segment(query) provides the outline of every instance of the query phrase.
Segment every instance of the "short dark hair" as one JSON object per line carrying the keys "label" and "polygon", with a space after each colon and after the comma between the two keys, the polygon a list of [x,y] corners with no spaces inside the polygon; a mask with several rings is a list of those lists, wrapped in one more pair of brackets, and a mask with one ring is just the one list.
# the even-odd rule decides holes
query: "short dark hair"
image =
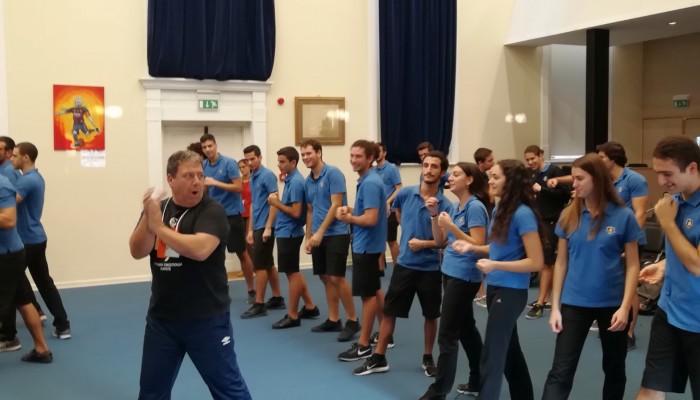
{"label": "short dark hair", "polygon": [[366,140],[361,139],[354,142],[351,147],[358,147],[363,149],[366,157],[376,159],[378,154],[377,153],[377,146],[373,142]]}
{"label": "short dark hair", "polygon": [[387,151],[388,153],[388,150],[385,144],[381,142],[376,142],[376,144],[380,149],[380,151]]}
{"label": "short dark hair", "polygon": [[203,158],[206,158],[202,148],[202,144],[199,142],[194,142],[189,145],[188,144],[187,150],[193,151],[194,152],[198,154]]}
{"label": "short dark hair", "polygon": [[299,157],[299,153],[294,147],[288,146],[282,148],[275,153],[279,156],[284,156],[290,161],[295,161],[298,165]]}
{"label": "short dark hair", "polygon": [[322,146],[320,142],[314,139],[308,138],[302,141],[300,145],[300,149],[305,147],[310,146],[314,149],[313,150],[317,152],[321,152],[322,150]]}
{"label": "short dark hair", "polygon": [[260,157],[261,156],[261,152],[260,148],[256,145],[249,145],[243,149],[243,154],[251,153],[252,152],[254,153],[256,157]]}
{"label": "short dark hair", "polygon": [[596,152],[602,152],[611,160],[615,162],[619,166],[624,167],[627,163],[628,160],[626,156],[624,147],[618,142],[610,141],[605,143],[601,144],[596,147]]}
{"label": "short dark hair", "polygon": [[35,162],[38,156],[38,151],[37,147],[33,144],[29,142],[23,142],[16,144],[15,148],[17,148],[20,155],[28,155],[31,161]]}
{"label": "short dark hair", "polygon": [[530,145],[526,147],[524,151],[524,154],[531,153],[535,154],[536,156],[540,156],[544,154],[544,152],[539,146],[535,145]]}
{"label": "short dark hair", "polygon": [[0,142],[6,143],[5,144],[5,145],[6,150],[13,150],[15,146],[16,145],[14,140],[11,138],[7,136],[0,136]]}
{"label": "short dark hair", "polygon": [[216,140],[214,135],[208,133],[204,133],[200,138],[200,143],[203,143],[207,141],[211,141],[215,143],[216,143]]}
{"label": "short dark hair", "polygon": [[449,164],[448,160],[446,156],[442,151],[436,150],[432,150],[426,155],[426,159],[428,157],[435,157],[440,159],[441,172],[442,171],[446,171],[449,166]]}
{"label": "short dark hair", "polygon": [[695,141],[686,136],[674,135],[676,136],[668,136],[657,143],[653,153],[653,157],[658,159],[671,160],[678,166],[681,171],[685,171],[689,164],[694,162],[700,167],[700,148]]}
{"label": "short dark hair", "polygon": [[492,154],[492,150],[487,148],[479,148],[475,151],[474,156],[475,162],[479,163],[480,162],[485,162],[487,157],[491,155]]}
{"label": "short dark hair", "polygon": [[424,141],[424,142],[419,143],[417,147],[417,151],[419,151],[426,148],[430,151],[432,151],[434,150],[434,146],[429,142],[428,141]]}
{"label": "short dark hair", "polygon": [[178,151],[174,153],[169,157],[167,162],[166,171],[167,175],[174,177],[176,176],[179,165],[183,162],[196,162],[201,164],[202,158],[200,155],[193,151],[187,150],[182,151]]}

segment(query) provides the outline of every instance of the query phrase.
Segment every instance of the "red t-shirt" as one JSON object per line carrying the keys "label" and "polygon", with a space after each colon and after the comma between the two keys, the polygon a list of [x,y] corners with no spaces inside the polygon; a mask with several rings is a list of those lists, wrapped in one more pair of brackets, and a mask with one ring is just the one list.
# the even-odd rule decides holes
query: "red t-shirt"
{"label": "red t-shirt", "polygon": [[252,198],[250,186],[250,181],[242,182],[242,186],[241,195],[244,208],[242,216],[244,218],[249,218],[251,211],[251,206]]}

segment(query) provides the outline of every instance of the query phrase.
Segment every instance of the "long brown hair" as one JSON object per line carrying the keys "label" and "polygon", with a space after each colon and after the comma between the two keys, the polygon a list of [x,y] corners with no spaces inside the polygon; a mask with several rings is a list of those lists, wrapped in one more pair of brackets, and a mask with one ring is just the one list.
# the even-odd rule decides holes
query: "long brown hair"
{"label": "long brown hair", "polygon": [[[612,177],[609,171],[603,162],[596,153],[589,153],[574,161],[572,168],[579,168],[591,175],[592,181],[592,191],[587,201],[598,211],[597,215],[590,215],[594,223],[588,235],[589,240],[596,236],[602,225],[603,218],[607,203],[612,202],[624,207],[625,205],[616,193]],[[580,225],[581,216],[584,206],[584,199],[577,197],[572,200],[570,204],[561,212],[560,223],[562,228],[566,233],[568,238]]]}
{"label": "long brown hair", "polygon": [[536,217],[538,226],[538,231],[541,241],[543,238],[543,232],[541,220],[537,207],[533,186],[534,182],[532,178],[530,170],[519,160],[508,159],[497,162],[503,172],[506,182],[492,222],[492,228],[489,236],[491,240],[495,240],[503,243],[506,241],[512,217],[520,205],[523,204],[531,208]]}

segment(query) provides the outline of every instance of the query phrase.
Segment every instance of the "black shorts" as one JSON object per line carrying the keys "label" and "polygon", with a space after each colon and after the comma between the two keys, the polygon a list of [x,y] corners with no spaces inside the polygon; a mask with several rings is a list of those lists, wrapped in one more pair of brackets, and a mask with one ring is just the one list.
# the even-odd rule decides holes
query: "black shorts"
{"label": "black shorts", "polygon": [[417,295],[425,318],[429,320],[435,319],[440,316],[442,281],[442,275],[439,270],[433,271],[420,271],[406,268],[397,263],[393,272],[385,298],[384,310],[384,314],[392,317],[407,318],[416,293]]}
{"label": "black shorts", "polygon": [[350,234],[340,234],[342,235],[325,236],[318,247],[312,248],[311,253],[312,256],[313,270],[314,275],[327,275],[345,277],[348,252],[349,250],[350,238]]}
{"label": "black shorts", "polygon": [[353,271],[352,278],[352,296],[369,297],[375,296],[377,291],[381,288],[380,277],[380,272],[379,257],[383,255],[380,253],[356,253],[352,252]]}
{"label": "black shorts", "polygon": [[253,251],[252,260],[255,270],[268,270],[275,265],[273,255],[275,239],[274,233],[274,229],[272,229],[271,236],[267,241],[263,241],[263,235],[264,229],[258,229],[253,231]]}
{"label": "black shorts", "polygon": [[300,249],[303,242],[304,236],[298,236],[300,237],[285,238],[277,237],[278,271],[284,273],[295,273],[300,271]]}
{"label": "black shorts", "polygon": [[690,332],[670,325],[665,312],[659,307],[652,321],[650,339],[642,381],[642,386],[649,389],[665,392],[684,393],[688,379],[690,379],[691,390],[695,397],[700,393],[700,333]]}
{"label": "black shorts", "polygon": [[246,239],[245,241],[246,228],[245,223],[241,215],[234,215],[232,216],[227,216],[230,228],[227,243],[227,249],[229,253],[238,253],[246,250]]}
{"label": "black shorts", "polygon": [[544,264],[549,266],[553,266],[556,260],[557,254],[558,243],[559,237],[555,234],[556,221],[543,221],[544,239],[543,248],[544,260]]}
{"label": "black shorts", "polygon": [[393,242],[397,241],[397,237],[399,223],[398,222],[395,211],[394,211],[389,215],[388,220],[387,242]]}
{"label": "black shorts", "polygon": [[6,313],[11,312],[17,307],[26,305],[33,301],[33,293],[30,285],[25,273],[26,266],[25,249],[18,252],[3,254],[0,257],[0,315],[6,315]]}

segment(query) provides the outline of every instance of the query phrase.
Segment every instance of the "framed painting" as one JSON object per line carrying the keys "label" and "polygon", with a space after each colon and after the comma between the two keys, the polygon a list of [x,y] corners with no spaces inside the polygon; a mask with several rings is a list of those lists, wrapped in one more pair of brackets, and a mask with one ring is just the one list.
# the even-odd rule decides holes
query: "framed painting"
{"label": "framed painting", "polygon": [[345,97],[295,97],[295,141],[298,146],[302,141],[309,138],[317,140],[322,144],[333,145],[343,145],[345,142],[345,125],[348,115],[345,109]]}

